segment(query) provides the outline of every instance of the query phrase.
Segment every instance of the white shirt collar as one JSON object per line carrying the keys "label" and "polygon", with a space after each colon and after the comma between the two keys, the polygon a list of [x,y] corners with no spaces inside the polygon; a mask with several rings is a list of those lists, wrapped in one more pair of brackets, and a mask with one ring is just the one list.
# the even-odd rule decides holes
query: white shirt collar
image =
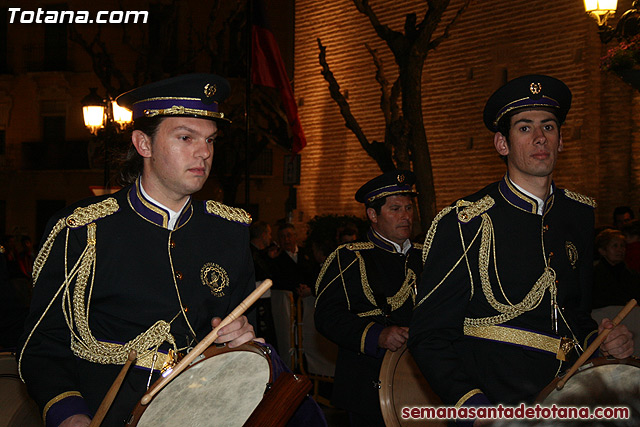
{"label": "white shirt collar", "polygon": [[184,207],[188,202],[188,199],[179,211],[174,211],[157,201],[150,196],[148,194],[144,189],[141,180],[140,182],[140,189],[144,197],[154,204],[161,208],[165,210],[169,213],[169,218],[167,227],[169,230],[173,230],[179,218],[181,212]]}
{"label": "white shirt collar", "polygon": [[392,245],[393,245],[397,252],[401,253],[405,255],[406,255],[408,251],[411,247],[411,243],[410,239],[406,239],[401,246],[398,244],[390,240],[383,236],[379,233],[376,233],[380,238]]}
{"label": "white shirt collar", "polygon": [[[540,198],[524,189],[509,179],[509,180],[518,190],[536,201],[537,205],[537,213],[538,215],[542,215],[544,211],[544,207],[545,205],[544,201]],[[550,186],[550,190],[549,197],[553,192],[553,186]]]}

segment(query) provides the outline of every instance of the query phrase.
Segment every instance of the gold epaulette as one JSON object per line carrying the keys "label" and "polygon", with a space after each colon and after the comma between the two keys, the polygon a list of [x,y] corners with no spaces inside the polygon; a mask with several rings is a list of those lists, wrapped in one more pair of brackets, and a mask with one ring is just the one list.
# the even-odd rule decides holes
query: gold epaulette
{"label": "gold epaulette", "polygon": [[240,208],[231,207],[216,201],[210,200],[206,202],[206,209],[208,213],[231,221],[241,223],[241,224],[250,225],[252,221],[251,215],[244,210]]}
{"label": "gold epaulette", "polygon": [[[492,207],[495,203],[494,199],[491,196],[487,195],[479,200],[470,204],[463,209],[458,212],[458,218],[461,222],[466,223],[479,216],[485,212]],[[465,202],[459,200],[458,204],[465,203]]]}
{"label": "gold epaulette", "polygon": [[344,248],[351,251],[355,251],[367,249],[373,249],[375,245],[371,242],[356,242],[354,243],[349,243],[341,245],[339,248]]}
{"label": "gold epaulette", "polygon": [[34,262],[32,277],[34,286],[35,286],[41,270],[49,255],[56,237],[65,227],[74,228],[78,228],[91,223],[99,219],[110,215],[118,211],[119,206],[115,198],[110,197],[100,202],[84,207],[79,207],[74,210],[72,214],[65,218],[61,218],[52,229],[45,242],[42,246]]}
{"label": "gold epaulette", "polygon": [[115,198],[110,197],[100,202],[84,207],[79,207],[74,210],[73,213],[66,218],[66,225],[71,228],[76,228],[84,226],[96,220],[110,215],[118,211],[119,206]]}
{"label": "gold epaulette", "polygon": [[565,189],[564,192],[565,196],[580,203],[596,208],[597,206],[596,200],[588,196],[582,195],[582,194]]}

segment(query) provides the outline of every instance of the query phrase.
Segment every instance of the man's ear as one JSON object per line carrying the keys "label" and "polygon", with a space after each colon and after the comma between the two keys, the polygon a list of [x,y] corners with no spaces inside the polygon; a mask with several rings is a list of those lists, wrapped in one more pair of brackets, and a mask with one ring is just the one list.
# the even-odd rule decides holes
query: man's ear
{"label": "man's ear", "polygon": [[560,129],[559,135],[559,139],[558,152],[564,151],[563,150],[564,146],[563,145],[562,131]]}
{"label": "man's ear", "polygon": [[507,141],[507,139],[502,133],[498,132],[496,132],[494,136],[494,144],[495,148],[500,155],[503,156],[507,156],[509,153],[509,145]]}
{"label": "man's ear", "polygon": [[377,215],[375,209],[371,208],[367,208],[366,211],[368,217],[371,222],[375,224],[377,223]]}
{"label": "man's ear", "polygon": [[134,130],[132,133],[132,142],[136,149],[139,154],[144,158],[151,157],[152,152],[151,145],[151,140],[148,135],[143,132],[139,130]]}

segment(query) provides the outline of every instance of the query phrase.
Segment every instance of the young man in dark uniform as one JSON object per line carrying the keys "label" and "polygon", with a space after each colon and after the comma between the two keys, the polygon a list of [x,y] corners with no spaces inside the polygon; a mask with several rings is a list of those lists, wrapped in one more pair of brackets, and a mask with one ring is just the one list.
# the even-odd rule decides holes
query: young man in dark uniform
{"label": "young man in dark uniform", "polygon": [[398,350],[408,339],[408,326],[415,300],[415,285],[421,270],[421,248],[411,243],[413,208],[412,200],[415,177],[411,171],[392,171],[376,177],[361,187],[356,194],[356,200],[364,205],[371,224],[366,243],[346,243],[329,255],[322,268],[316,284],[316,299],[315,322],[317,330],[339,346],[332,400],[333,404],[349,411],[352,425],[373,426],[384,425],[379,404],[378,387],[379,372],[385,352]]}
{"label": "young man in dark uniform", "polygon": [[[132,109],[134,119],[128,176],[133,182],[117,193],[81,201],[66,209],[50,220],[43,244],[34,266],[34,295],[19,352],[19,369],[31,395],[41,408],[47,426],[87,426],[132,349],[137,351],[136,366],[130,370],[102,425],[122,425],[146,390],[158,377],[161,369],[171,362],[171,353],[185,351],[208,333],[255,288],[254,271],[249,245],[249,214],[214,201],[195,201],[190,195],[202,188],[210,172],[218,123],[227,121],[217,104],[228,95],[230,89],[226,80],[211,74],[191,74],[164,80],[141,87],[118,97],[119,105]],[[218,342],[236,346],[255,338],[252,325],[243,316],[220,330]]]}
{"label": "young man in dark uniform", "polygon": [[[427,234],[423,251],[424,269],[419,287],[418,300],[411,323],[410,350],[433,389],[447,405],[480,406],[529,402],[569,364],[563,362],[582,352],[597,331],[597,325],[589,316],[593,260],[594,201],[590,198],[555,186],[551,176],[563,144],[560,128],[569,110],[572,94],[565,84],[555,78],[531,74],[511,81],[491,95],[484,110],[484,123],[494,134],[494,146],[507,163],[507,173],[501,180],[468,197],[458,201],[438,214]],[[601,347],[603,353],[622,358],[631,355],[631,337],[625,327],[616,327]],[[599,328],[613,326],[607,322]]]}

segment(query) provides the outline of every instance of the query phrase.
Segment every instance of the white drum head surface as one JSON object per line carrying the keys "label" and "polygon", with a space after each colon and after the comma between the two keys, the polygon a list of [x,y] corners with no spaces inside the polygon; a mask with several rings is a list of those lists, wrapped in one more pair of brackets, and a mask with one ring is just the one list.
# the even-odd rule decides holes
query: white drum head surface
{"label": "white drum head surface", "polygon": [[268,360],[259,354],[247,351],[232,351],[211,357],[190,367],[175,378],[155,396],[142,415],[137,425],[142,426],[180,425],[189,426],[242,426],[262,399],[269,381],[270,371]]}

